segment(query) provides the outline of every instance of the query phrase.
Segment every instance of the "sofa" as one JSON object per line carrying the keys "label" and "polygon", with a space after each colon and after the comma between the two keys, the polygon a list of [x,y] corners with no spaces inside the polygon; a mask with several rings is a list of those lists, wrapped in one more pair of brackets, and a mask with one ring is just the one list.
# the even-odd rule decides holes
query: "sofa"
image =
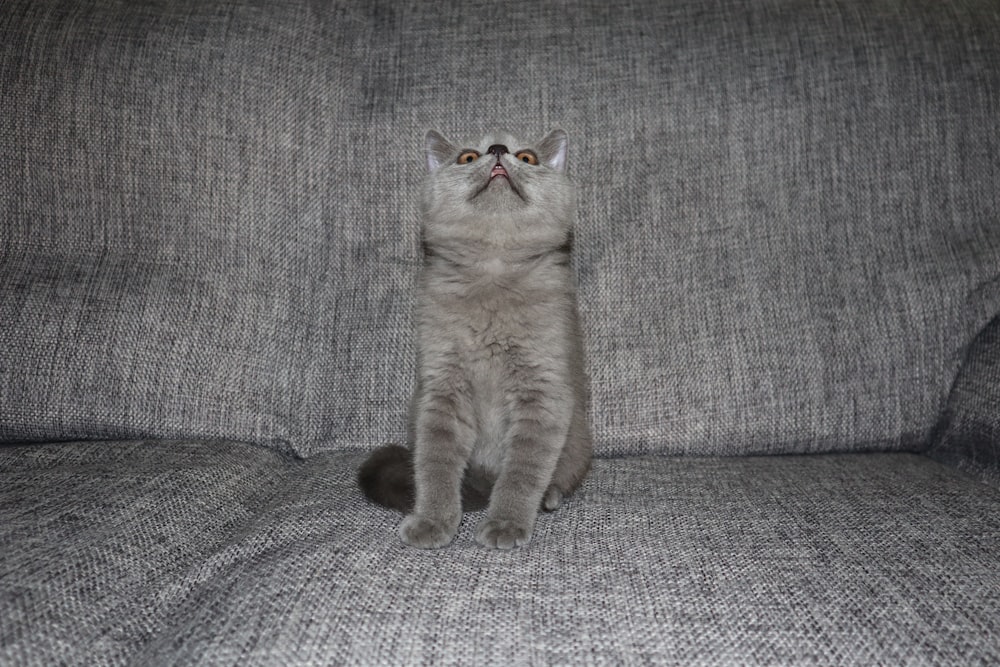
{"label": "sofa", "polygon": [[[534,1],[409,3],[338,0],[9,0],[0,5],[0,542],[0,664],[11,665],[801,665],[1000,665],[1000,39],[1000,11],[991,0],[632,0],[620,3]],[[507,553],[480,547],[471,534],[481,514],[467,514],[453,544],[432,552],[408,548],[395,535],[401,515],[366,502],[355,483],[359,463],[382,443],[403,443],[414,374],[413,295],[422,260],[416,199],[423,172],[422,137],[429,127],[460,138],[500,127],[537,137],[558,126],[570,136],[569,171],[580,190],[574,256],[591,382],[595,461],[585,484],[557,512],[541,515],[530,544]]]}

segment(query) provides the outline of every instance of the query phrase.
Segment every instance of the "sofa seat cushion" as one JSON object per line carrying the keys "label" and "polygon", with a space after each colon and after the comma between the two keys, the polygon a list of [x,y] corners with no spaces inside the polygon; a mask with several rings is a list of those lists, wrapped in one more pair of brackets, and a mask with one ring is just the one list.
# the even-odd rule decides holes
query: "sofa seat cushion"
{"label": "sofa seat cushion", "polygon": [[405,547],[394,535],[399,516],[365,502],[353,480],[362,452],[328,452],[302,462],[264,448],[228,443],[107,442],[0,447],[0,664],[453,664],[552,664],[616,663],[624,656],[659,664],[784,663],[855,664],[996,664],[1000,659],[1000,491],[922,456],[908,454],[850,454],[809,457],[599,459],[581,491],[556,513],[540,517],[532,543],[517,552],[494,552],[475,545],[472,532],[479,515],[468,515],[453,545],[431,553]]}

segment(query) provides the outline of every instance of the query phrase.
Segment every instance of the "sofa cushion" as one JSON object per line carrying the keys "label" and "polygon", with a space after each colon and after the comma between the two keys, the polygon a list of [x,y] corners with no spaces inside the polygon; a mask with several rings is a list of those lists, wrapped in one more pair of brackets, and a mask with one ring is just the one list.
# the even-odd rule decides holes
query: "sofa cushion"
{"label": "sofa cushion", "polygon": [[99,438],[220,438],[252,441],[303,454],[402,440],[413,369],[410,309],[419,256],[415,194],[421,171],[420,136],[431,125],[458,137],[500,124],[535,135],[560,124],[571,134],[571,170],[580,187],[577,263],[593,386],[595,436],[602,454],[679,452],[703,454],[913,448],[925,441],[947,396],[964,348],[1000,307],[1000,227],[996,223],[1000,144],[1000,15],[982,2],[819,2],[783,9],[763,0],[686,0],[584,5],[574,12],[549,2],[367,3],[78,2],[11,0],[0,8],[0,136],[0,440]]}
{"label": "sofa cushion", "polygon": [[431,553],[405,547],[394,534],[400,515],[365,502],[353,483],[360,454],[334,451],[299,462],[264,449],[228,443],[135,443],[0,447],[0,662],[10,664],[586,664],[631,661],[659,664],[994,664],[1000,661],[1000,598],[996,595],[1000,556],[1000,492],[920,455],[901,454],[679,459],[655,458],[600,459],[579,493],[553,514],[542,515],[530,545],[514,552],[491,551],[475,544],[472,528],[483,513],[467,515],[453,545]]}

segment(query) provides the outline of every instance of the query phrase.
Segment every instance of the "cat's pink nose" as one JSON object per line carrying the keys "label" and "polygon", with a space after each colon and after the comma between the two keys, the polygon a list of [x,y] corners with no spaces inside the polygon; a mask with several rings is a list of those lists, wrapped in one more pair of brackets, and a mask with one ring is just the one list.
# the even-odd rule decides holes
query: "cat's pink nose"
{"label": "cat's pink nose", "polygon": [[494,155],[499,159],[502,155],[509,152],[508,148],[505,145],[495,144],[489,147],[487,152]]}

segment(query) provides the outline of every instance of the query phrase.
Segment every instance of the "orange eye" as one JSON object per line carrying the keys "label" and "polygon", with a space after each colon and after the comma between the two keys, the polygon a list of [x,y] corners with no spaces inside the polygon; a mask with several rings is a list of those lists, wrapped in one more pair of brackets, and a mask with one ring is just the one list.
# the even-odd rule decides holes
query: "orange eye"
{"label": "orange eye", "polygon": [[538,161],[537,156],[531,151],[525,150],[517,153],[516,158],[521,161],[530,165],[537,165]]}
{"label": "orange eye", "polygon": [[466,151],[461,154],[458,159],[458,164],[468,164],[474,162],[481,156],[477,151],[473,151],[469,150],[471,151]]}

